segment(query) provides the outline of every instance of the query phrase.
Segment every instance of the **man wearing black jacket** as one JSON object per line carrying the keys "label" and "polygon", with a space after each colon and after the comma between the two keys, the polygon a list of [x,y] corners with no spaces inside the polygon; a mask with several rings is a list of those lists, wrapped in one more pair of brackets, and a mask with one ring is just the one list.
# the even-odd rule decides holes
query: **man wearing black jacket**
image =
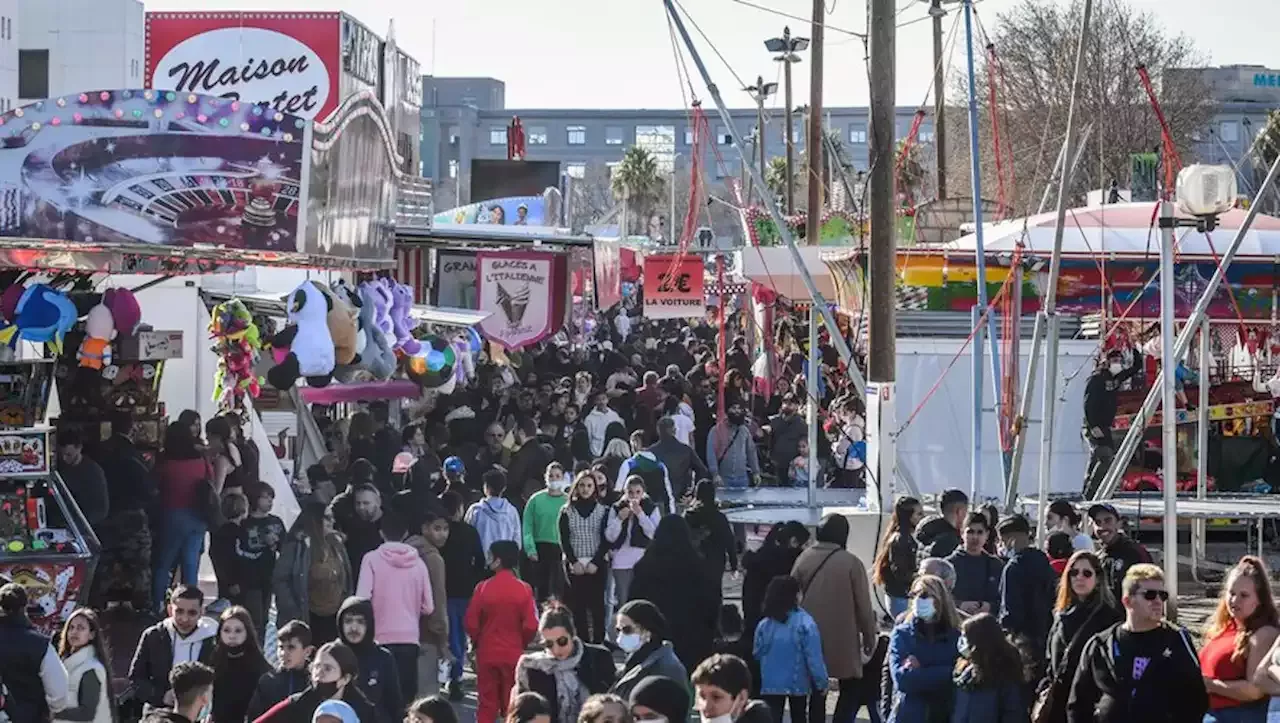
{"label": "man wearing black jacket", "polygon": [[202,711],[211,706],[215,676],[214,670],[207,665],[197,662],[187,662],[174,666],[165,685],[173,690],[174,705],[170,708],[156,708],[143,717],[143,723],[196,723]]}
{"label": "man wearing black jacket", "polygon": [[276,704],[292,695],[308,688],[310,684],[308,664],[315,649],[312,643],[311,631],[307,623],[295,619],[282,626],[277,633],[279,668],[262,676],[251,699],[246,720],[254,721]]}
{"label": "man wearing black jacket", "polygon": [[1001,576],[999,621],[1004,630],[1032,651],[1034,661],[1043,661],[1053,612],[1053,597],[1058,577],[1044,552],[1030,544],[1030,523],[1023,515],[1013,515],[1001,521],[997,528],[1002,545],[1010,556]]}
{"label": "man wearing black jacket", "polygon": [[1099,552],[1102,580],[1112,591],[1114,599],[1119,600],[1123,594],[1123,581],[1129,569],[1136,564],[1153,562],[1144,546],[1127,536],[1120,527],[1120,515],[1111,504],[1100,503],[1090,506],[1088,513],[1095,526],[1095,533],[1102,546]]}
{"label": "man wearing black jacket", "polygon": [[375,708],[383,714],[382,720],[393,721],[403,716],[404,704],[395,658],[388,649],[376,643],[376,629],[373,608],[370,600],[352,595],[344,601],[338,613],[339,639],[356,653],[359,669],[358,688]]}
{"label": "man wearing black jacket", "polygon": [[672,494],[677,501],[685,498],[691,489],[693,482],[697,479],[710,478],[711,474],[691,446],[681,443],[675,436],[676,432],[675,421],[670,417],[661,417],[657,423],[658,441],[647,448],[659,461],[666,465],[672,490]]}
{"label": "man wearing black jacket", "polygon": [[462,498],[456,493],[451,491],[442,495],[441,502],[449,522],[449,535],[446,543],[441,550],[445,565],[449,638],[449,650],[451,658],[449,696],[452,701],[462,700],[462,689],[461,684],[467,647],[467,640],[464,618],[476,585],[484,578],[487,571],[486,557],[478,531],[463,520]]}
{"label": "man wearing black jacket", "polygon": [[135,689],[135,697],[151,708],[174,706],[174,694],[170,687],[170,673],[179,663],[190,662],[210,663],[218,629],[217,622],[202,615],[203,592],[196,586],[180,585],[171,592],[169,606],[170,616],[144,631],[140,638],[130,665],[128,676]]}
{"label": "man wearing black jacket", "polygon": [[1188,632],[1164,620],[1164,609],[1169,593],[1165,587],[1162,569],[1149,563],[1131,567],[1123,581],[1125,620],[1093,637],[1085,644],[1072,685],[1067,707],[1067,723],[1118,723],[1130,721],[1156,721],[1176,723],[1193,723],[1203,720],[1209,704],[1195,647]]}
{"label": "man wearing black jacket", "polygon": [[1141,356],[1135,348],[1133,362],[1126,370],[1123,365],[1123,357],[1120,351],[1112,350],[1089,378],[1084,393],[1084,435],[1091,447],[1091,454],[1084,494],[1086,498],[1092,497],[1111,464],[1116,451],[1111,429],[1117,413],[1117,393],[1121,384],[1141,370]]}
{"label": "man wearing black jacket", "polygon": [[541,489],[544,484],[542,475],[547,465],[556,460],[553,448],[539,437],[536,424],[531,417],[525,417],[518,420],[515,426],[514,435],[518,448],[511,459],[506,496],[519,510],[523,510],[524,505],[530,496]]}
{"label": "man wearing black jacket", "polygon": [[941,516],[932,516],[921,521],[916,529],[915,538],[918,543],[917,555],[919,560],[934,557],[945,559],[958,548],[962,546],[961,532],[968,514],[969,502],[967,495],[959,489],[950,489],[943,492],[939,502]]}

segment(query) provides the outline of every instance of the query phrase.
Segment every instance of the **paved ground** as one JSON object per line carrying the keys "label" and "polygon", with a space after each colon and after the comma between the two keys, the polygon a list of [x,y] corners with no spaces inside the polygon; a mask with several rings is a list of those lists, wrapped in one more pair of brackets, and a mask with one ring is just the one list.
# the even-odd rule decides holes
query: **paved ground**
{"label": "paved ground", "polygon": [[[1182,592],[1179,596],[1180,622],[1197,635],[1215,608],[1218,588],[1213,582],[1242,555],[1256,552],[1256,546],[1252,548],[1241,542],[1212,542],[1207,552],[1207,561],[1201,565],[1201,578],[1209,582],[1199,584],[1191,577],[1187,559],[1182,557]],[[112,646],[114,674],[117,680],[126,676],[131,655],[139,637],[146,624],[129,614],[109,612],[103,617]],[[461,723],[475,723],[474,675],[468,670],[464,676],[465,700],[456,705]],[[739,600],[741,592],[741,581],[727,574],[722,582],[725,600]],[[1280,553],[1268,551],[1264,556],[1271,570],[1280,570]],[[1146,543],[1157,563],[1163,564],[1159,546],[1148,539]],[[836,696],[831,694],[828,699],[828,715],[832,714]],[[267,640],[274,641],[274,625],[270,625],[267,632]],[[267,646],[270,658],[274,658],[274,644]],[[869,720],[864,712],[858,720]]]}

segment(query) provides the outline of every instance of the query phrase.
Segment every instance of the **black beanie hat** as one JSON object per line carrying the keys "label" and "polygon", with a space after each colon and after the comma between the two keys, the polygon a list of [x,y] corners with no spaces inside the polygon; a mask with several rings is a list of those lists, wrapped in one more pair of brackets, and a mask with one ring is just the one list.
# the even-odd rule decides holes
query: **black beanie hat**
{"label": "black beanie hat", "polygon": [[632,691],[629,702],[632,709],[640,704],[664,716],[670,722],[686,721],[690,707],[690,695],[685,685],[665,676],[648,676],[640,681]]}
{"label": "black beanie hat", "polygon": [[667,640],[667,623],[664,616],[657,606],[646,600],[632,600],[621,607],[618,611],[619,615],[624,615],[652,634],[654,640]]}

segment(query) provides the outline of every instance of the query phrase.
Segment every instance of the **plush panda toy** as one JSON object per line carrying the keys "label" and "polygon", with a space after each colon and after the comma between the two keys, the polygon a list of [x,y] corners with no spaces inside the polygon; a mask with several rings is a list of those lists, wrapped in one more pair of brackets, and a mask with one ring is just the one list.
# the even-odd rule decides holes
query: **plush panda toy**
{"label": "plush panda toy", "polygon": [[309,386],[322,387],[330,383],[335,367],[335,348],[327,322],[332,300],[311,282],[306,280],[288,295],[288,326],[273,338],[272,344],[277,350],[288,349],[280,362],[267,372],[267,380],[276,389],[287,390],[293,387],[299,377],[305,377]]}

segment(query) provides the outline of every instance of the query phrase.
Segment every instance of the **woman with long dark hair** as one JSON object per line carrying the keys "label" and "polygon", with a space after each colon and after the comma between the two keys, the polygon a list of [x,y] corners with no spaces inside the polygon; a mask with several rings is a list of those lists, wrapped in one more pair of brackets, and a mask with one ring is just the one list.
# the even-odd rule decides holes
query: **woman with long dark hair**
{"label": "woman with long dark hair", "polygon": [[605,540],[605,529],[609,514],[609,507],[599,501],[596,478],[589,470],[578,474],[569,493],[569,502],[562,507],[558,521],[560,542],[568,585],[567,602],[587,642],[598,643],[603,641],[607,624],[605,617],[605,585],[608,575],[606,558],[609,548]]}
{"label": "woman with long dark hair", "polygon": [[825,719],[825,710],[810,712],[809,695],[820,695],[825,699],[828,677],[817,625],[813,618],[799,606],[801,591],[800,583],[790,575],[776,577],[767,588],[763,610],[764,616],[754,632],[753,655],[760,665],[762,698],[770,706],[775,723],[782,723],[785,707],[789,706],[792,722],[822,723]]}
{"label": "woman with long dark hair", "polygon": [[918,545],[914,536],[915,527],[923,516],[922,505],[918,499],[904,495],[896,500],[893,514],[883,535],[873,565],[873,582],[884,589],[889,614],[895,619],[907,610],[908,604],[907,594],[916,572]]}
{"label": "woman with long dark hair", "polygon": [[393,723],[380,715],[359,688],[355,681],[360,674],[356,654],[342,642],[332,641],[323,645],[316,651],[310,666],[310,686],[304,691],[292,695],[277,703],[253,723],[310,723],[317,708],[326,700],[341,700],[350,705],[362,723]]}
{"label": "woman with long dark hair", "polygon": [[247,609],[241,606],[232,606],[223,612],[219,619],[219,627],[211,663],[215,673],[212,713],[214,721],[244,721],[258,682],[271,668],[264,656],[256,634],[255,624]]}
{"label": "woman with long dark hair", "polygon": [[656,605],[666,619],[677,656],[689,671],[712,653],[718,623],[721,594],[721,578],[709,578],[705,573],[705,562],[694,546],[688,524],[680,516],[667,516],[660,521],[651,544],[642,559],[637,563],[629,600],[647,600]]}
{"label": "woman with long dark hair", "polygon": [[341,604],[353,591],[355,582],[344,544],[334,530],[332,512],[319,502],[309,502],[303,505],[302,511],[284,540],[273,574],[272,582],[276,603],[278,625],[295,619],[310,623],[314,643],[328,642],[338,637],[336,616]]}
{"label": "woman with long dark hair", "polygon": [[585,643],[576,633],[573,613],[564,607],[552,601],[540,621],[543,650],[521,656],[516,666],[514,695],[532,692],[540,694],[550,703],[549,713],[552,723],[575,723],[583,704],[590,695],[608,692],[617,676],[611,653],[604,647]]}
{"label": "woman with long dark hair", "polygon": [[68,685],[68,700],[75,706],[61,710],[52,717],[54,722],[99,723],[113,723],[118,720],[112,689],[111,657],[97,612],[89,608],[79,608],[69,616],[63,626],[57,652],[67,671]]}
{"label": "woman with long dark hair", "polygon": [[[213,469],[197,445],[188,425],[175,422],[167,426],[162,457],[156,468],[160,497],[161,517],[160,526],[160,543],[153,559],[152,602],[153,610],[163,610],[165,593],[170,585],[170,574],[176,565],[181,565],[181,583],[193,586],[198,584],[199,563],[205,538],[211,521],[208,517],[212,501],[209,486],[214,480]],[[212,492],[220,494],[220,489],[214,485]]]}
{"label": "woman with long dark hair", "polygon": [[1068,560],[1059,581],[1054,618],[1048,638],[1047,674],[1038,691],[1036,705],[1044,710],[1044,720],[1050,723],[1060,723],[1066,721],[1066,707],[1073,676],[1078,665],[1085,643],[1095,635],[1124,619],[1124,615],[1102,578],[1102,562],[1092,551],[1076,551]]}
{"label": "woman with long dark hair", "polygon": [[953,723],[1018,723],[1029,719],[1023,691],[1024,673],[1020,654],[1016,647],[1008,641],[997,619],[989,613],[981,613],[966,620],[962,626],[958,647],[959,659],[956,664],[953,680],[956,688],[954,708],[949,720]]}
{"label": "woman with long dark hair", "polygon": [[1199,656],[1201,671],[1209,698],[1209,710],[1205,717],[1207,723],[1221,723],[1243,721],[1262,721],[1267,718],[1268,694],[1253,682],[1254,673],[1267,657],[1280,632],[1280,619],[1266,567],[1259,557],[1246,555],[1227,574],[1215,612],[1205,628]]}
{"label": "woman with long dark hair", "polygon": [[215,486],[223,495],[233,493],[244,494],[245,485],[258,480],[247,479],[243,469],[243,459],[239,448],[235,443],[235,437],[229,420],[224,417],[216,417],[206,422],[205,429],[209,459],[213,469]]}

